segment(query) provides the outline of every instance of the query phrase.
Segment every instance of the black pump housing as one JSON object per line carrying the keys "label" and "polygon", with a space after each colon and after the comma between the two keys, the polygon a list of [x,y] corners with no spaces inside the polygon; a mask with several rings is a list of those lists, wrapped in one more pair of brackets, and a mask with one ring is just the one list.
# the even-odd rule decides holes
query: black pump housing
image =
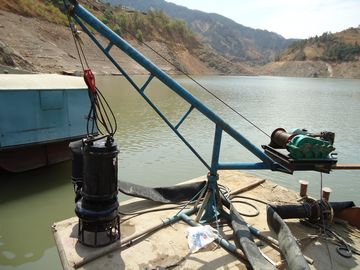
{"label": "black pump housing", "polygon": [[104,136],[97,138],[90,137],[80,142],[81,146],[74,144],[70,145],[73,155],[73,162],[72,179],[76,184],[76,203],[75,212],[79,219],[79,224],[78,239],[80,243],[89,246],[103,246],[111,243],[120,238],[120,229],[118,213],[118,209],[119,205],[117,195],[118,191],[117,180],[117,160],[118,150],[116,144],[111,136]]}

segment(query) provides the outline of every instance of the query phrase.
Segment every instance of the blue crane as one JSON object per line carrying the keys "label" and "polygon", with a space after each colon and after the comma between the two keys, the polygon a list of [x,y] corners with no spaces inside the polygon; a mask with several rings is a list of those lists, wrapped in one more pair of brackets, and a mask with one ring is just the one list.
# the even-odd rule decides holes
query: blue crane
{"label": "blue crane", "polygon": [[[185,144],[209,171],[207,176],[208,182],[208,190],[210,194],[209,205],[215,204],[218,188],[217,182],[218,178],[217,170],[270,170],[291,173],[295,170],[317,170],[329,172],[336,162],[335,158],[326,159],[319,162],[306,161],[305,164],[300,162],[295,166],[283,162],[284,158],[281,154],[270,151],[268,147],[263,147],[265,151],[253,144],[239,132],[177,82],[148,59],[125,40],[113,31],[85,8],[75,0],[70,0],[69,14],[96,45],[113,64],[143,98],[155,111],[168,126]],[[194,148],[179,131],[179,128],[186,119],[195,109],[202,114],[215,124],[214,138],[213,142],[211,163],[209,164]],[[189,104],[189,108],[179,120],[176,124],[172,123],[156,105],[146,94],[146,89],[151,82],[155,77]],[[229,135],[248,150],[259,159],[259,162],[222,162],[219,160],[223,131]],[[113,46],[117,47],[150,73],[149,77],[143,85],[138,85],[121,66],[111,54],[111,50]],[[107,39],[109,43],[105,46],[97,39],[87,25],[91,27]],[[214,215],[214,211],[208,208],[205,215],[205,219]]]}
{"label": "blue crane", "polygon": [[[296,170],[314,170],[328,173],[332,169],[336,168],[337,159],[325,153],[326,158],[319,159],[299,160],[289,158],[279,153],[270,146],[281,147],[297,136],[296,145],[291,145],[291,149],[300,157],[303,153],[303,149],[308,149],[310,144],[317,145],[315,137],[328,136],[333,140],[333,134],[329,133],[309,137],[303,130],[299,133],[289,134],[283,129],[275,130],[271,137],[272,141],[269,147],[264,145],[262,149],[253,144],[239,132],[177,82],[138,51],[134,47],[103,23],[75,0],[69,0],[68,8],[69,14],[72,18],[83,30],[133,87],[169,127],[184,143],[208,170],[206,192],[203,203],[200,208],[196,208],[181,213],[165,221],[163,225],[168,225],[181,219],[193,224],[188,215],[198,212],[196,220],[209,221],[217,218],[222,209],[221,196],[218,185],[218,170],[269,170],[290,173]],[[193,147],[180,132],[179,128],[195,109],[215,124],[211,161],[207,162]],[[156,78],[185,101],[189,106],[177,123],[172,123],[150,98],[146,93],[147,88],[154,78]],[[221,143],[224,132],[248,150],[260,160],[257,162],[221,162],[220,157]],[[138,85],[116,60],[110,52],[114,46],[118,48],[149,72],[149,76],[143,85]],[[228,250],[234,251],[234,246],[223,239],[219,239],[220,244]],[[106,46],[102,44],[93,33],[94,30],[100,34],[109,42]],[[90,74],[87,78],[87,85],[93,90],[91,71],[84,72]],[[313,147],[316,149],[322,147],[332,150],[331,145]],[[304,146],[300,142],[306,142],[305,148],[300,148]],[[74,24],[71,29],[76,32]]]}

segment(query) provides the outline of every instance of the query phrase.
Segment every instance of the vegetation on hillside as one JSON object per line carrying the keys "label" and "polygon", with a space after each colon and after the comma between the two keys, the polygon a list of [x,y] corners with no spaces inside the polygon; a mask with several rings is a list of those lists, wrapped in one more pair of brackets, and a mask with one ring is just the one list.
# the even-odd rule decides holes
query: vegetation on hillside
{"label": "vegetation on hillside", "polygon": [[65,24],[67,21],[66,15],[61,11],[60,11],[58,7],[62,2],[62,0],[47,0],[43,1],[39,0],[18,0],[12,1],[4,0],[0,0],[0,9],[8,11],[25,16],[30,17],[38,17],[48,21],[61,24]]}
{"label": "vegetation on hillside", "polygon": [[159,40],[170,45],[178,43],[182,43],[191,48],[199,46],[200,44],[195,35],[187,26],[185,22],[181,20],[176,20],[172,19],[160,10],[152,10],[147,13],[136,12],[127,10],[120,7],[113,7],[107,3],[99,17],[103,22],[111,27],[114,31],[120,35],[129,35],[134,36],[139,40]]}
{"label": "vegetation on hillside", "polygon": [[198,10],[194,10],[163,0],[105,0],[115,5],[122,5],[146,12],[148,12],[153,9],[160,9],[173,18],[184,20],[193,31],[198,34],[204,44],[212,48],[220,54],[230,59],[238,61],[242,60],[259,63],[270,62],[276,54],[286,49],[293,40],[289,40],[275,33],[264,30],[256,29],[242,25],[230,19],[215,13],[206,13]]}
{"label": "vegetation on hillside", "polygon": [[[183,44],[189,48],[195,48],[201,45],[195,35],[187,26],[185,22],[180,20],[173,20],[162,11],[155,10],[147,13],[143,13],[132,10],[124,9],[121,7],[114,7],[109,4],[104,4],[92,1],[95,5],[90,7],[85,0],[82,4],[117,33],[124,36],[136,38],[140,41],[146,41],[155,40],[167,43],[169,45]],[[20,0],[14,1],[0,0],[0,9],[6,10],[11,12],[30,17],[37,17],[55,23],[67,25],[68,21],[64,11],[63,0]]]}
{"label": "vegetation on hillside", "polygon": [[[304,60],[342,61],[352,61],[356,60],[360,58],[360,46],[358,41],[360,41],[360,28],[350,28],[342,32],[335,34],[328,32],[324,33],[320,36],[311,37],[311,38],[295,42],[289,46],[287,50],[281,55],[279,60],[289,55],[293,55],[293,60],[303,61]],[[352,37],[349,41],[349,31]],[[312,51],[311,57],[310,55],[309,51]]]}

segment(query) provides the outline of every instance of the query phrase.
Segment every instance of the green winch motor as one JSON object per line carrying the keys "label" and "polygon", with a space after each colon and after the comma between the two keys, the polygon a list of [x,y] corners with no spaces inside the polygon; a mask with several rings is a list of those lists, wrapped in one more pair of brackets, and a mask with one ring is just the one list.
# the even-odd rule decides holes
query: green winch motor
{"label": "green winch motor", "polygon": [[327,131],[316,134],[309,133],[306,129],[296,129],[291,132],[287,132],[284,128],[278,128],[272,133],[271,138],[270,147],[287,149],[291,157],[296,160],[299,159],[325,159],[329,158],[329,154],[336,149],[333,146],[335,135],[333,132],[327,132]]}

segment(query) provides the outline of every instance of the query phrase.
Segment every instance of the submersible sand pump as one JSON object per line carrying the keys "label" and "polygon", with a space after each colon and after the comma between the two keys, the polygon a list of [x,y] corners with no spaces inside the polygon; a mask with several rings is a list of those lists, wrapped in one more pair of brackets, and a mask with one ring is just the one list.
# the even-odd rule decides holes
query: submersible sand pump
{"label": "submersible sand pump", "polygon": [[69,144],[73,155],[73,173],[72,178],[76,195],[76,205],[75,210],[76,214],[79,218],[78,231],[78,241],[84,245],[97,247],[107,245],[120,239],[120,220],[118,214],[118,209],[119,205],[117,197],[118,190],[117,181],[117,157],[118,151],[117,146],[112,137],[108,135],[99,137],[89,137],[79,142]]}

